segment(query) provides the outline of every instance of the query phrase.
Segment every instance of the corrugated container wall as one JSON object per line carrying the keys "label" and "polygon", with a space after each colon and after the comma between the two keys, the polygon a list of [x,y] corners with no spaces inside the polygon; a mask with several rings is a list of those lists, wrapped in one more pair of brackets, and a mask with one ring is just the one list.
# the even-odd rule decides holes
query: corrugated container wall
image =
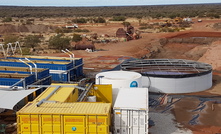
{"label": "corrugated container wall", "polygon": [[111,103],[43,103],[40,107],[36,107],[36,103],[32,102],[23,107],[20,111],[17,112],[17,133],[20,134],[110,134],[110,119]]}
{"label": "corrugated container wall", "polygon": [[135,88],[128,89],[125,88],[120,90],[113,108],[114,114],[114,134],[148,134],[148,89],[146,88],[141,88],[133,89]]}

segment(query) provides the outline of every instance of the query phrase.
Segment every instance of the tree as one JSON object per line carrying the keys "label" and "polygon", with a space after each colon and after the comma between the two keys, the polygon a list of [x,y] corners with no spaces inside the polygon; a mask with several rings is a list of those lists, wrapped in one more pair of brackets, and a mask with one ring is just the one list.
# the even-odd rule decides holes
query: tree
{"label": "tree", "polygon": [[82,40],[82,37],[78,34],[73,34],[73,36],[72,41],[77,42]]}
{"label": "tree", "polygon": [[33,48],[37,46],[39,42],[40,43],[41,42],[40,39],[40,37],[36,35],[29,35],[27,36],[26,36],[24,40],[24,44],[26,47]]}
{"label": "tree", "polygon": [[6,44],[10,43],[14,43],[14,42],[18,41],[18,36],[12,35],[6,35],[4,38],[4,43]]}
{"label": "tree", "polygon": [[99,17],[92,20],[96,23],[105,23],[106,21],[104,18],[100,17]]}
{"label": "tree", "polygon": [[49,39],[49,46],[50,46],[56,49],[61,49],[59,50],[64,49],[71,47],[70,46],[70,40],[72,39],[65,37],[64,38],[62,34],[57,34],[59,35],[53,36]]}
{"label": "tree", "polygon": [[125,26],[123,27],[127,27],[131,25],[129,22],[124,21],[122,24]]}

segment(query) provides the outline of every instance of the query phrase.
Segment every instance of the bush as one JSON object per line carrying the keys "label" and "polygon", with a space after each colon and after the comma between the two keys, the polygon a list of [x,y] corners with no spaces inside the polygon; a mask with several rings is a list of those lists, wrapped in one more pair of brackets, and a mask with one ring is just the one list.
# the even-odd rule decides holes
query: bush
{"label": "bush", "polygon": [[33,48],[37,46],[39,42],[40,43],[41,42],[40,39],[40,37],[36,35],[29,35],[25,37],[24,41],[24,45],[29,48]]}
{"label": "bush", "polygon": [[96,23],[106,23],[106,20],[103,18],[99,17],[92,20]]}
{"label": "bush", "polygon": [[126,17],[122,16],[115,16],[111,19],[109,20],[112,21],[125,21],[126,19]]}
{"label": "bush", "polygon": [[71,47],[70,46],[70,38],[65,37],[64,38],[62,34],[57,34],[59,35],[54,36],[49,39],[49,46],[56,49],[61,49],[59,50],[64,49]]}
{"label": "bush", "polygon": [[125,26],[123,27],[127,27],[131,25],[129,22],[124,21],[122,24]]}
{"label": "bush", "polygon": [[86,32],[84,33],[90,32],[88,29],[75,29],[72,31],[77,32]]}
{"label": "bush", "polygon": [[2,22],[12,22],[12,18],[11,17],[7,17],[3,19]]}
{"label": "bush", "polygon": [[72,41],[77,42],[82,40],[82,37],[78,34],[73,34]]}
{"label": "bush", "polygon": [[75,23],[87,23],[87,19],[83,18],[79,18],[77,19],[73,19],[72,22]]}
{"label": "bush", "polygon": [[18,41],[18,36],[12,35],[6,35],[4,38],[4,43],[6,44],[10,43],[14,43],[14,42]]}

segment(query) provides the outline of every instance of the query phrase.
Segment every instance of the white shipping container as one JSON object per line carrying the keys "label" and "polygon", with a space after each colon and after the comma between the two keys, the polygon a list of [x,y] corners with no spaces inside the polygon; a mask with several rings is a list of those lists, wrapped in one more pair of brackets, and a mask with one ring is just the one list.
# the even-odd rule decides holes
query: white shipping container
{"label": "white shipping container", "polygon": [[131,88],[124,88],[119,90],[119,93],[116,99],[113,110],[114,110],[114,134],[148,134],[148,88],[135,88],[137,89]]}

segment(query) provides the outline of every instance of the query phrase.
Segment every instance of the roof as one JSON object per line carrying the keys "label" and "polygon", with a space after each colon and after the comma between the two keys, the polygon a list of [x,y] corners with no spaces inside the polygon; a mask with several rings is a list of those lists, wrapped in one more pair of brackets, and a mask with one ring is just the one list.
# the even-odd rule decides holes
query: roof
{"label": "roof", "polygon": [[111,103],[84,103],[80,102],[70,103],[44,103],[38,107],[36,106],[37,102],[31,102],[27,104],[22,108],[22,109],[17,112],[17,114],[57,114],[76,115],[108,115],[110,111],[111,107]]}
{"label": "roof", "polygon": [[11,91],[6,91],[0,90],[0,108],[9,109],[13,109],[14,106],[21,100],[33,92],[37,90],[38,89],[29,89],[31,90],[27,90]]}
{"label": "roof", "polygon": [[114,105],[114,109],[126,109],[143,110],[148,110],[148,88],[119,88],[119,91]]}
{"label": "roof", "polygon": [[[77,84],[50,84],[53,86],[59,86],[61,87],[57,90],[56,91],[51,97],[46,100],[48,101],[52,101],[65,102],[70,95],[76,88],[73,86],[77,86]],[[42,101],[40,100],[44,99],[56,89],[58,87],[48,87],[45,91],[38,96],[34,101]]]}

